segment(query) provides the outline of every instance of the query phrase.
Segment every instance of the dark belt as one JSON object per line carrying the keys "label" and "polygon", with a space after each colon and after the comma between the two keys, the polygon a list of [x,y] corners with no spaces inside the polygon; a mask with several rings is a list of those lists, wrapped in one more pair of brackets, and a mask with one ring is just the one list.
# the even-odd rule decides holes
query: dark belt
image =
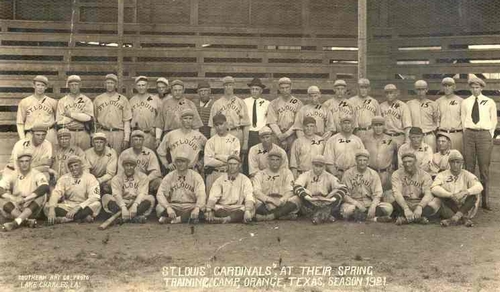
{"label": "dark belt", "polygon": [[390,165],[389,167],[382,169],[377,169],[373,168],[375,171],[380,172],[386,172],[390,170],[391,169]]}
{"label": "dark belt", "polygon": [[359,127],[355,129],[365,131],[367,131],[371,129],[371,127],[363,128],[364,127]]}
{"label": "dark belt", "polygon": [[404,135],[404,133],[385,133],[388,135],[392,137],[396,137],[399,136]]}
{"label": "dark belt", "polygon": [[121,129],[113,128],[109,128],[99,125],[99,127],[98,128],[106,131],[113,132],[120,131],[124,131]]}
{"label": "dark belt", "polygon": [[5,166],[9,169],[14,171],[15,169],[15,168],[9,165]]}
{"label": "dark belt", "polygon": [[229,128],[228,131],[240,130],[242,128],[240,127],[235,127],[233,128]]}
{"label": "dark belt", "polygon": [[489,131],[491,130],[483,129],[476,129],[466,128],[466,130],[467,130],[478,132],[485,131]]}
{"label": "dark belt", "polygon": [[80,129],[73,129],[65,128],[72,132],[76,132],[85,131],[85,129],[84,128]]}
{"label": "dark belt", "polygon": [[438,131],[448,133],[448,134],[451,133],[463,132],[463,129],[451,130],[438,129]]}

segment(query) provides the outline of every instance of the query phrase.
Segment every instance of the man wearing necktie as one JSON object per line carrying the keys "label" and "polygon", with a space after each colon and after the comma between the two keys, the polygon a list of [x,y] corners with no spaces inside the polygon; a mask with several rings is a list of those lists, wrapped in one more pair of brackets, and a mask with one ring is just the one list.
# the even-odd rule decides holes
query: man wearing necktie
{"label": "man wearing necktie", "polygon": [[464,134],[464,148],[465,168],[470,172],[475,173],[476,161],[479,163],[480,180],[484,187],[482,194],[482,209],[491,210],[489,203],[488,190],[488,183],[489,169],[493,144],[492,143],[497,123],[497,110],[495,102],[481,93],[486,84],[484,81],[476,77],[472,77],[468,82],[472,95],[463,101],[461,105],[461,115],[462,123],[465,129]]}

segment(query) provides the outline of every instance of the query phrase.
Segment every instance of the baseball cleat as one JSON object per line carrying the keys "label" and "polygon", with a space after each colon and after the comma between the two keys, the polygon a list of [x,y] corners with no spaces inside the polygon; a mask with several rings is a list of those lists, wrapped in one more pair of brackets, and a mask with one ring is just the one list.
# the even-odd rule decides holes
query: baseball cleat
{"label": "baseball cleat", "polygon": [[30,228],[34,228],[38,227],[38,223],[36,219],[27,219],[23,222],[24,224],[24,225]]}
{"label": "baseball cleat", "polygon": [[397,218],[395,223],[396,225],[400,225],[407,224],[408,222],[405,217],[400,216],[400,217]]}
{"label": "baseball cleat", "polygon": [[88,223],[92,223],[94,222],[94,218],[90,215],[89,215],[81,221],[84,221],[82,222]]}
{"label": "baseball cleat", "polygon": [[474,222],[472,220],[468,219],[464,219],[464,226],[469,227],[474,227]]}
{"label": "baseball cleat", "polygon": [[385,223],[391,222],[394,220],[391,217],[387,216],[382,216],[378,217],[374,217],[373,220],[374,222],[378,222]]}
{"label": "baseball cleat", "polygon": [[171,222],[173,220],[170,218],[165,216],[161,216],[158,221],[160,225],[161,224],[166,224]]}
{"label": "baseball cleat", "polygon": [[426,217],[422,217],[417,221],[419,224],[426,225],[430,222],[429,221]]}
{"label": "baseball cleat", "polygon": [[231,219],[230,215],[225,217],[214,217],[214,219],[209,223],[218,224],[225,224],[230,223]]}
{"label": "baseball cleat", "polygon": [[144,216],[137,216],[131,219],[131,223],[136,223],[143,224],[147,222],[147,218]]}
{"label": "baseball cleat", "polygon": [[445,220],[441,220],[440,224],[442,227],[446,227],[450,226],[451,220],[449,219],[443,219]]}
{"label": "baseball cleat", "polygon": [[10,222],[8,222],[3,224],[2,227],[2,231],[6,232],[10,231],[19,227],[19,225],[14,221]]}

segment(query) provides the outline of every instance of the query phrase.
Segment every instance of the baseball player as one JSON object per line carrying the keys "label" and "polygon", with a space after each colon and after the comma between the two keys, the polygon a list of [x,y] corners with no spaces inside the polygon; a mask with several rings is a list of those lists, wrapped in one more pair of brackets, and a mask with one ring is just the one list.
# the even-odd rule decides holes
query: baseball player
{"label": "baseball player", "polygon": [[[198,131],[192,129],[192,125],[196,114],[196,111],[186,107],[179,115],[181,120],[181,128],[169,132],[164,136],[162,141],[157,150],[158,155],[161,162],[169,171],[175,170],[175,158],[181,154],[186,155],[190,158],[189,167],[191,169],[195,168],[200,171],[203,170],[203,160],[202,162],[204,148],[207,140],[203,134]],[[172,163],[167,162],[167,150],[171,152]]]}
{"label": "baseball player", "polygon": [[211,136],[215,135],[216,131],[214,128],[213,119],[214,116],[219,113],[223,114],[227,120],[227,126],[229,130],[229,133],[238,138],[240,143],[242,153],[246,154],[248,150],[248,140],[250,121],[247,108],[245,102],[233,94],[234,90],[234,78],[230,76],[226,76],[222,80],[224,88],[224,95],[214,102],[213,106],[212,106],[208,125],[211,127]]}
{"label": "baseball player", "polygon": [[325,140],[320,136],[315,134],[316,122],[315,118],[309,117],[305,117],[303,120],[303,126],[304,136],[298,138],[293,144],[290,153],[290,169],[291,169],[295,179],[299,177],[297,176],[311,169],[312,169],[312,158],[318,155],[322,155],[324,152],[325,144]]}
{"label": "baseball player", "polygon": [[399,92],[397,88],[394,84],[387,84],[384,88],[386,99],[381,105],[381,113],[386,122],[385,124],[386,134],[392,137],[396,144],[398,149],[404,144],[407,139],[409,130],[412,125],[410,111],[406,103],[398,99]]}
{"label": "baseball player", "polygon": [[179,129],[182,123],[180,114],[186,109],[191,109],[193,114],[192,117],[192,129],[198,129],[203,125],[200,117],[193,102],[184,96],[184,83],[179,80],[174,80],[171,85],[172,87],[172,93],[173,97],[162,102],[161,109],[156,120],[156,146],[159,146],[163,135],[173,130]]}
{"label": "baseball player", "polygon": [[148,78],[144,76],[139,76],[135,78],[135,87],[138,93],[131,98],[129,102],[131,107],[132,113],[131,128],[134,130],[141,130],[144,134],[144,146],[150,149],[156,149],[156,134],[155,125],[158,113],[161,107],[161,102],[157,96],[147,92],[148,86]]}
{"label": "baseball player", "polygon": [[148,215],[152,212],[155,202],[154,196],[148,194],[149,188],[149,180],[147,175],[136,169],[137,161],[134,156],[125,155],[122,161],[123,171],[112,178],[111,183],[112,194],[107,193],[102,196],[102,205],[104,210],[111,215],[121,211],[122,222],[141,223],[146,223]]}
{"label": "baseball player", "polygon": [[[334,87],[335,95],[323,103],[323,106],[332,112],[334,124],[338,128],[333,130],[339,131],[338,127],[341,123],[341,118],[347,116],[354,117],[355,113],[353,108],[347,96],[347,83],[343,80],[338,79],[334,83]],[[353,119],[354,124],[354,128],[358,127]]]}
{"label": "baseball player", "polygon": [[227,160],[230,155],[240,155],[240,146],[238,138],[229,133],[225,116],[221,114],[218,114],[213,117],[213,124],[216,131],[216,134],[207,141],[204,152],[204,163],[206,179],[206,188],[207,194],[209,194],[211,187],[215,180],[227,171]]}
{"label": "baseball player", "polygon": [[380,106],[379,102],[375,99],[369,95],[370,89],[370,81],[365,78],[360,78],[358,81],[358,94],[355,96],[350,98],[349,102],[352,106],[354,113],[355,121],[354,121],[357,127],[354,133],[363,141],[372,134],[368,131],[371,129],[372,119],[376,116],[381,116]]}
{"label": "baseball player", "polygon": [[343,174],[342,183],[347,186],[348,193],[344,196],[344,200],[341,206],[340,212],[343,218],[348,220],[353,218],[358,221],[363,221],[364,218],[378,222],[387,222],[392,221],[390,217],[394,208],[390,203],[382,202],[383,191],[380,177],[376,171],[368,167],[370,156],[369,152],[365,149],[361,149],[356,154],[356,166],[349,169]]}
{"label": "baseball player", "polygon": [[294,194],[301,198],[301,213],[306,216],[312,218],[312,224],[319,224],[328,221],[332,222],[336,220],[332,214],[337,213],[337,210],[347,192],[346,186],[340,183],[336,177],[325,170],[325,156],[319,155],[312,158],[313,168],[301,174],[295,182],[294,190]]}
{"label": "baseball player", "polygon": [[412,127],[409,132],[409,142],[407,142],[400,147],[398,151],[398,165],[402,165],[402,155],[409,152],[414,153],[417,159],[416,163],[417,167],[418,167],[429,173],[431,172],[431,166],[434,152],[431,148],[431,146],[423,142],[424,134],[421,128],[417,127]]}
{"label": "baseball player", "polygon": [[326,143],[324,153],[327,163],[327,168],[329,172],[335,175],[340,179],[346,170],[356,165],[355,159],[355,155],[357,151],[365,148],[360,138],[352,134],[354,128],[353,125],[353,117],[345,115],[341,119],[340,132],[331,137]]}
{"label": "baseball player", "polygon": [[210,84],[206,81],[198,82],[197,91],[199,98],[199,102],[195,105],[197,105],[197,110],[201,119],[203,126],[198,130],[208,139],[211,137],[209,123],[211,109],[214,103],[214,100],[211,95],[211,91]]}
{"label": "baseball player", "polygon": [[438,173],[443,171],[449,169],[449,156],[451,148],[451,140],[447,133],[442,132],[437,135],[437,148],[439,150],[435,153],[433,155],[430,172],[431,176],[435,177]]}
{"label": "baseball player", "polygon": [[456,87],[454,79],[446,76],[441,82],[444,95],[436,100],[440,115],[438,133],[447,133],[451,140],[451,148],[463,152],[463,127],[461,117],[461,104],[463,99],[454,93]]}
{"label": "baseball player", "polygon": [[251,147],[248,155],[249,165],[249,176],[252,177],[259,171],[268,168],[268,156],[271,151],[276,151],[284,154],[283,159],[281,166],[288,169],[288,159],[285,151],[280,147],[272,142],[272,131],[269,127],[265,126],[259,130],[259,134],[261,143]]}
{"label": "baseball player", "polygon": [[369,167],[376,171],[381,179],[382,187],[384,191],[391,190],[391,176],[396,164],[395,157],[397,157],[397,146],[392,137],[384,133],[385,127],[385,119],[380,116],[376,116],[372,119],[371,128],[372,128],[371,133],[363,142],[365,147],[370,154]]}
{"label": "baseball player", "polygon": [[86,96],[80,93],[80,88],[81,78],[75,74],[68,77],[67,82],[70,92],[69,94],[60,99],[57,105],[56,121],[58,129],[65,128],[69,130],[71,134],[71,144],[79,147],[84,150],[90,148],[90,132],[92,128],[90,125],[94,119],[94,109],[92,101]]}
{"label": "baseball player", "polygon": [[395,203],[393,203],[394,211],[396,218],[396,224],[400,225],[414,222],[424,224],[429,223],[428,218],[436,214],[440,207],[441,203],[440,199],[433,196],[430,190],[432,179],[430,175],[422,169],[418,168],[416,163],[417,159],[414,153],[409,152],[402,155],[402,167],[394,172],[391,179],[392,185],[392,191],[395,199]]}
{"label": "baseball player", "polygon": [[427,82],[423,80],[419,80],[414,83],[417,98],[409,101],[407,103],[410,113],[412,122],[412,126],[421,128],[424,136],[423,141],[430,146],[432,151],[436,151],[436,138],[435,134],[440,120],[438,104],[426,97],[428,90]]}
{"label": "baseball player", "polygon": [[67,161],[72,156],[79,156],[82,160],[82,166],[84,171],[88,171],[89,166],[85,157],[85,152],[79,147],[75,145],[71,145],[71,139],[73,138],[69,129],[62,129],[58,130],[57,134],[58,138],[58,143],[57,147],[54,152],[54,160],[51,167],[54,171],[56,180],[65,174],[69,172]]}
{"label": "baseball player", "polygon": [[189,169],[190,157],[183,152],[175,158],[176,169],[168,174],[163,179],[158,191],[157,196],[158,204],[156,208],[156,213],[159,219],[159,224],[172,223],[191,222],[196,223],[199,221],[201,213],[199,213],[204,211],[206,200],[206,196],[205,185],[201,176],[193,170]]}
{"label": "baseball player", "polygon": [[164,101],[172,97],[172,96],[170,93],[171,89],[169,83],[167,79],[163,77],[161,77],[156,80],[156,86],[158,99],[163,102]]}
{"label": "baseball player", "polygon": [[292,95],[292,82],[287,76],[279,79],[278,83],[280,95],[269,103],[267,121],[269,127],[273,130],[275,137],[275,143],[281,146],[285,151],[290,152],[293,143],[297,137],[293,127],[296,115],[303,105],[303,103]]}
{"label": "baseball player", "polygon": [[303,124],[303,119],[306,117],[311,117],[315,119],[316,123],[316,134],[323,137],[324,140],[326,140],[332,136],[332,134],[336,132],[336,130],[331,110],[320,104],[321,92],[317,86],[310,86],[307,91],[310,99],[311,103],[307,104],[300,109],[296,116],[295,122],[293,127],[296,131],[297,137],[301,137],[305,135],[302,128]]}
{"label": "baseball player", "polygon": [[73,221],[82,221],[90,223],[94,221],[94,218],[98,215],[101,208],[99,183],[95,177],[88,172],[83,172],[82,158],[77,156],[71,156],[67,162],[67,166],[70,172],[59,178],[55,187],[50,196],[49,200],[44,209],[44,212],[48,219],[48,224],[61,223],[65,223]]}
{"label": "baseball player", "polygon": [[93,142],[93,147],[85,151],[85,156],[87,164],[89,167],[89,172],[96,177],[100,186],[100,190],[102,194],[111,193],[111,180],[116,175],[117,169],[117,154],[114,149],[107,146],[107,135],[98,131],[92,138]]}
{"label": "baseball player", "polygon": [[474,225],[471,219],[476,213],[479,207],[479,196],[483,190],[483,186],[475,175],[468,171],[463,169],[463,157],[458,150],[454,149],[450,151],[449,159],[450,169],[439,173],[431,186],[431,190],[433,194],[441,199],[441,207],[440,214],[443,219],[440,224],[445,227],[451,225],[456,225],[462,223],[469,228]]}
{"label": "baseball player", "polygon": [[251,181],[244,175],[240,171],[241,158],[235,155],[230,155],[227,159],[227,172],[220,176],[214,183],[210,191],[206,206],[205,218],[210,223],[221,223],[242,222],[247,223],[252,220],[255,209],[255,200],[253,196],[253,189]]}
{"label": "baseball player", "polygon": [[118,159],[118,174],[123,171],[123,159],[128,156],[133,157],[137,162],[136,168],[141,172],[148,176],[149,184],[149,193],[154,194],[157,192],[158,188],[161,183],[161,172],[159,163],[156,154],[150,149],[144,146],[143,147],[146,135],[143,131],[139,130],[134,130],[131,135],[131,147],[123,151],[120,155]]}
{"label": "baseball player", "polygon": [[24,150],[18,154],[16,162],[18,170],[6,175],[4,174],[0,181],[0,212],[4,218],[11,219],[15,221],[5,223],[2,227],[3,231],[9,231],[23,225],[27,225],[31,227],[35,227],[37,222],[34,218],[38,217],[46,201],[46,195],[49,191],[49,186],[45,175],[35,169],[31,168],[32,153],[28,150]]}
{"label": "baseball player", "polygon": [[120,154],[122,150],[128,148],[130,133],[130,122],[132,118],[132,114],[130,104],[127,98],[116,91],[118,82],[118,77],[114,74],[107,74],[105,77],[105,84],[106,92],[98,96],[94,100],[94,110],[97,122],[97,130],[104,133],[106,135],[108,144],[115,150],[118,155]]}
{"label": "baseball player", "polygon": [[45,91],[50,84],[46,76],[38,75],[33,80],[34,94],[22,99],[18,105],[16,124],[17,124],[17,130],[20,140],[30,136],[32,129],[35,124],[38,124],[47,129],[47,134],[46,138],[54,147],[56,143],[55,119],[57,108],[57,101],[45,95]]}
{"label": "baseball player", "polygon": [[293,194],[294,178],[292,173],[287,167],[282,167],[283,162],[286,157],[286,152],[272,149],[267,156],[268,162],[268,167],[256,173],[252,180],[253,186],[253,193],[256,200],[256,214],[255,216],[257,221],[265,221],[277,219],[295,219],[300,208],[300,198]]}

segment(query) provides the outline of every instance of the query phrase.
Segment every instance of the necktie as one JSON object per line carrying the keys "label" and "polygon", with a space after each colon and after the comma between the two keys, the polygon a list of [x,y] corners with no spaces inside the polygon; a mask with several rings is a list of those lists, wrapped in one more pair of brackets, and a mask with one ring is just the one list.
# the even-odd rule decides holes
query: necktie
{"label": "necktie", "polygon": [[252,124],[254,128],[257,127],[257,99],[254,99],[253,107],[252,118]]}
{"label": "necktie", "polygon": [[476,124],[478,123],[480,118],[479,117],[479,110],[478,97],[476,97],[475,100],[472,110],[472,114],[471,115],[473,123]]}

